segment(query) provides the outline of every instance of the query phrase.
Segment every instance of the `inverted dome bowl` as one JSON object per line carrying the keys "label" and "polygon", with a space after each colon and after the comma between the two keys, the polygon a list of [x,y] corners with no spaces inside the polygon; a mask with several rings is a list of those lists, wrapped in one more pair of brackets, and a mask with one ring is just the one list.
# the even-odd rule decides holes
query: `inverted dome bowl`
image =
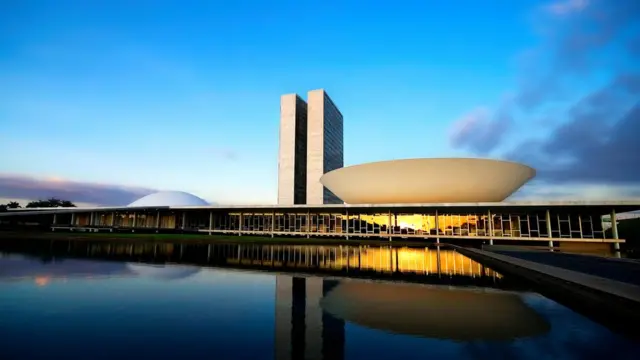
{"label": "inverted dome bowl", "polygon": [[346,167],[334,170],[323,175],[320,180],[323,185],[346,203],[355,204],[422,203],[496,202],[503,201],[537,174],[534,169],[519,163],[498,160],[463,158],[424,158],[376,162]]}
{"label": "inverted dome bowl", "polygon": [[551,324],[525,303],[518,294],[499,291],[486,291],[469,289],[419,286],[419,285],[371,283],[350,280],[342,282],[321,299],[320,306],[326,311],[336,317],[358,325],[391,333],[457,341],[501,341],[542,335],[549,332]]}

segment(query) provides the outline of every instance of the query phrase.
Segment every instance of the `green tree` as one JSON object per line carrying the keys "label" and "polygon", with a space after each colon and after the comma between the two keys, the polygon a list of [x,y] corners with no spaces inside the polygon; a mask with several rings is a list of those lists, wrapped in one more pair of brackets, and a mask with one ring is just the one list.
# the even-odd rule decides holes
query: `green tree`
{"label": "green tree", "polygon": [[12,201],[7,204],[4,204],[0,205],[0,212],[4,212],[9,210],[7,209],[12,209],[19,208],[21,207],[19,203],[14,201]]}
{"label": "green tree", "polygon": [[12,201],[7,204],[6,203],[6,208],[9,209],[21,208],[20,204],[18,202]]}
{"label": "green tree", "polygon": [[75,207],[77,206],[70,201],[66,200],[62,200],[55,198],[51,198],[47,200],[40,200],[29,202],[26,206],[26,208],[40,208],[61,207]]}

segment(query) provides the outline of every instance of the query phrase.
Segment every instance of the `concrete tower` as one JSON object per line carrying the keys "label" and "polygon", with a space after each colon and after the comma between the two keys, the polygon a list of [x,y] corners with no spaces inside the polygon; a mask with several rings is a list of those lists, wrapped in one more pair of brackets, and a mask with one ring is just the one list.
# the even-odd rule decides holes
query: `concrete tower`
{"label": "concrete tower", "polygon": [[282,205],[305,204],[339,204],[343,202],[319,182],[320,178],[327,172],[343,167],[343,117],[337,107],[323,89],[308,91],[308,98],[307,103],[296,94],[282,95],[281,101],[280,137],[279,158],[278,189],[278,204]]}
{"label": "concrete tower", "polygon": [[307,135],[307,187],[306,204],[341,204],[342,202],[339,198],[321,184],[320,179],[324,173],[343,167],[344,163],[343,155],[344,151],[343,138],[343,116],[334,103],[324,90],[320,89],[308,92]]}
{"label": "concrete tower", "polygon": [[307,142],[307,103],[296,94],[281,95],[281,109],[279,148],[278,175],[278,204],[282,205],[305,204],[306,200]]}

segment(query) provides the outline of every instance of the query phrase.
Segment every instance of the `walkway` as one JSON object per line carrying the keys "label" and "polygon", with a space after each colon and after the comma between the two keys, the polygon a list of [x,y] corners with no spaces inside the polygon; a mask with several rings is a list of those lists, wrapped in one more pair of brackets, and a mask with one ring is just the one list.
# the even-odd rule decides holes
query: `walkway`
{"label": "walkway", "polygon": [[[630,279],[634,275],[627,276],[621,272],[626,270],[636,274],[640,274],[640,265],[632,261],[628,261],[589,256],[531,251],[500,251],[500,253],[467,248],[463,250],[482,257],[488,258],[554,278],[636,302],[640,305],[640,288],[637,284],[639,279]],[[633,282],[624,282],[618,279],[632,280]],[[551,263],[562,266],[554,266],[549,264]],[[568,262],[563,263],[564,259]]]}
{"label": "walkway", "polygon": [[476,260],[505,275],[519,278],[531,284],[532,289],[618,332],[640,340],[640,329],[637,325],[640,321],[640,287],[633,277],[640,273],[640,264],[634,260],[605,258],[594,256],[520,250],[511,251],[500,249],[493,251],[456,247],[459,252]]}
{"label": "walkway", "polygon": [[492,253],[504,255],[541,264],[543,264],[587,274],[640,286],[640,262],[635,260],[611,258],[596,256],[534,250],[530,251],[524,250],[501,250],[494,251],[487,249]]}

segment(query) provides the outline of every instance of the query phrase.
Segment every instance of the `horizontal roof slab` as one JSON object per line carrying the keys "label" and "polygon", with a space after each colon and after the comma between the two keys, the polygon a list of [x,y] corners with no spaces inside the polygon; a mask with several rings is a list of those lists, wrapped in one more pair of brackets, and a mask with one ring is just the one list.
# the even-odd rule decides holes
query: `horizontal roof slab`
{"label": "horizontal roof slab", "polygon": [[503,212],[529,212],[549,209],[558,211],[599,213],[605,214],[613,210],[619,213],[640,210],[640,200],[634,201],[559,201],[549,202],[531,201],[484,203],[437,203],[415,204],[335,204],[313,205],[220,205],[177,207],[107,207],[47,208],[13,209],[4,213],[0,213],[0,217],[8,216],[63,213],[71,213],[95,211],[101,212],[112,211],[156,211],[160,210],[215,211],[254,211],[258,212],[269,211],[288,211],[292,212],[305,211],[340,212],[344,211],[363,212],[389,211],[398,212],[433,212],[437,210],[445,213],[458,211],[471,213],[491,210]]}

